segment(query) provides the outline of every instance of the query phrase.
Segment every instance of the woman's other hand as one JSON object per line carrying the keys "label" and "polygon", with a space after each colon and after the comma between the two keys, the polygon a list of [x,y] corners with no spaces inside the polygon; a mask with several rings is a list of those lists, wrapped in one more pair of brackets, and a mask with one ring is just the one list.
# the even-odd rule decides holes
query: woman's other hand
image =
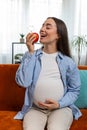
{"label": "woman's other hand", "polygon": [[44,102],[38,102],[39,106],[44,109],[53,110],[59,108],[59,105],[57,101],[51,99],[47,99],[44,104]]}

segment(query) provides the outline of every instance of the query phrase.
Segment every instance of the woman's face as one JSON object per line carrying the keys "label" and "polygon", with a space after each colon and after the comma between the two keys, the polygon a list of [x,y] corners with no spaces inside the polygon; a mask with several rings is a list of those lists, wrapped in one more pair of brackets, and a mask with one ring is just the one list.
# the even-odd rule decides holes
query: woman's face
{"label": "woman's face", "polygon": [[52,19],[50,18],[46,20],[43,24],[40,30],[40,42],[44,44],[51,43],[56,43],[58,39],[57,29],[55,21]]}

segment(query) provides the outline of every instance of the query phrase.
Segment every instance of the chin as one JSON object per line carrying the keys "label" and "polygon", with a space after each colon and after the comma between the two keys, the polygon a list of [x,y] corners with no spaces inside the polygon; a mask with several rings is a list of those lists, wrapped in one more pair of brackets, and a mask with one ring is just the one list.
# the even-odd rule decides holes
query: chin
{"label": "chin", "polygon": [[48,43],[42,40],[40,40],[40,43],[45,44],[46,44]]}

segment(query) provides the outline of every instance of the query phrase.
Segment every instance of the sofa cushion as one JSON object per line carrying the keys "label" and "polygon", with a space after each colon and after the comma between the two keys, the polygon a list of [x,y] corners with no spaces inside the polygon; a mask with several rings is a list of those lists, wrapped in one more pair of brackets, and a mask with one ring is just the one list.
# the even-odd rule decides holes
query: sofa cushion
{"label": "sofa cushion", "polygon": [[80,70],[81,86],[80,93],[80,94],[76,102],[75,103],[76,106],[80,108],[87,108],[87,70]]}
{"label": "sofa cushion", "polygon": [[17,112],[13,111],[0,111],[0,130],[23,130],[22,127],[22,121],[20,120],[14,120],[13,118]]}
{"label": "sofa cushion", "polygon": [[[13,111],[0,111],[0,130],[23,130],[23,126],[22,128],[23,124],[21,123],[24,123],[20,120],[14,120],[13,118],[17,112]],[[72,125],[70,130],[87,130],[87,109],[81,109],[81,111],[83,115],[84,116],[80,117],[78,121],[76,120],[75,119]],[[46,128],[45,130],[47,130]]]}
{"label": "sofa cushion", "polygon": [[71,129],[69,130],[87,130],[87,109],[80,109],[82,113],[83,117],[82,115],[78,120],[74,120],[71,126]]}

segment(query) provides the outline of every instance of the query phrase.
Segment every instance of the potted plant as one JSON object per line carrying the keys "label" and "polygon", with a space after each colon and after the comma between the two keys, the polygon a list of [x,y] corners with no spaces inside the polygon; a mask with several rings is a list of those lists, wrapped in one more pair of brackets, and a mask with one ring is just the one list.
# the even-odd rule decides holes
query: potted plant
{"label": "potted plant", "polygon": [[87,35],[83,36],[74,36],[74,37],[71,43],[72,43],[72,48],[73,46],[75,50],[76,49],[77,50],[78,58],[78,65],[80,65],[80,60],[82,48],[87,46]]}
{"label": "potted plant", "polygon": [[22,58],[24,54],[23,53],[19,53],[17,54],[16,54],[14,58],[15,58],[15,63],[21,63]]}
{"label": "potted plant", "polygon": [[25,43],[24,42],[24,37],[25,35],[23,33],[19,35],[21,36],[20,41],[21,42]]}

